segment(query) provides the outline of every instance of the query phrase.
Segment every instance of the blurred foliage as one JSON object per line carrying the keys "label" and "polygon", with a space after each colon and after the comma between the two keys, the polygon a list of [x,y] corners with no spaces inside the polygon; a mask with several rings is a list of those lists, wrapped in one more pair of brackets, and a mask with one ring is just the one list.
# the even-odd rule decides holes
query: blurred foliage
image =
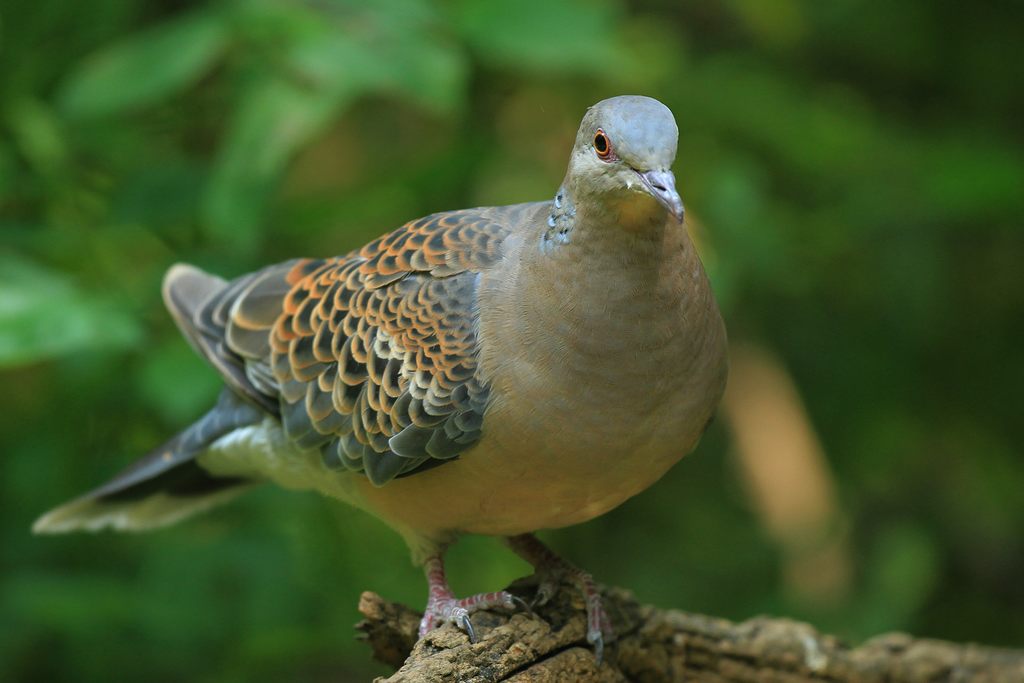
{"label": "blurred foliage", "polygon": [[[32,538],[28,525],[44,509],[89,488],[202,412],[218,391],[216,378],[179,338],[158,297],[161,274],[174,261],[189,261],[229,277],[289,256],[341,253],[413,217],[442,209],[549,198],[559,183],[576,125],[586,105],[625,91],[651,94],[673,107],[682,132],[676,170],[687,205],[702,220],[706,259],[733,335],[775,348],[796,380],[836,475],[853,555],[854,590],[836,605],[807,606],[790,600],[778,572],[778,552],[751,511],[721,425],[657,486],[602,519],[550,537],[559,548],[605,581],[631,587],[645,600],[738,618],[765,611],[807,618],[856,640],[885,629],[1019,646],[1024,642],[1024,422],[1020,418],[1024,365],[1024,165],[1021,4],[1005,1],[966,5],[945,0],[695,1],[474,0],[242,0],[190,2],[10,0],[0,12],[0,317],[2,476],[1,486],[0,669],[3,680],[351,680],[377,671],[351,635],[358,593],[367,588],[416,605],[426,590],[398,537],[362,513],[317,499],[269,489],[178,528],[143,536]],[[493,590],[527,569],[491,539],[467,539],[452,550],[451,573],[457,591]]]}

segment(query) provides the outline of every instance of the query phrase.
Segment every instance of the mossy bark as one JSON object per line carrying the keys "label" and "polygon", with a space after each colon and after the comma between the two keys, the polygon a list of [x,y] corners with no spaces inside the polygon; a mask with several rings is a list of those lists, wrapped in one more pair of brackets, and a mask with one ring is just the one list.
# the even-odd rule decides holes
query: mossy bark
{"label": "mossy bark", "polygon": [[[479,640],[472,645],[463,633],[448,625],[417,641],[418,612],[368,592],[362,595],[359,608],[365,619],[358,626],[376,658],[398,669],[386,682],[439,681],[486,683],[501,681],[529,682],[572,681],[663,683],[671,681],[769,683],[833,682],[838,683],[1024,683],[1024,652],[925,639],[899,633],[878,636],[855,648],[832,636],[820,634],[810,625],[786,619],[759,617],[741,623],[639,604],[626,590],[603,590],[605,605],[619,638],[606,647],[605,661],[598,666],[586,641],[582,599],[567,585],[548,603],[532,613],[480,612],[472,617]],[[519,581],[508,589],[530,600],[533,588]]]}

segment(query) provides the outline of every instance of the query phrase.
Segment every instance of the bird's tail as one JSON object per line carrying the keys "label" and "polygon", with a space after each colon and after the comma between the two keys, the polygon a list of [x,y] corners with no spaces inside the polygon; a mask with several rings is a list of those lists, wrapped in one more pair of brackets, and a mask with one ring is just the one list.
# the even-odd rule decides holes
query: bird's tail
{"label": "bird's tail", "polygon": [[141,531],[169,525],[233,498],[253,484],[252,480],[230,477],[216,477],[206,472],[195,459],[215,441],[236,429],[259,422],[264,417],[260,411],[225,389],[215,407],[191,426],[123,471],[101,487],[56,508],[39,518],[32,527],[34,533],[60,533],[76,531],[96,531],[106,528],[121,530]]}

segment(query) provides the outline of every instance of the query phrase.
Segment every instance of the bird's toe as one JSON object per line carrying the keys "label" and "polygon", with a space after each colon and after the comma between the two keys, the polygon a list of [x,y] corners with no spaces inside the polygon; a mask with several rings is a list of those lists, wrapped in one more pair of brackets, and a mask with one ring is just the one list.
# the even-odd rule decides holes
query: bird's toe
{"label": "bird's toe", "polygon": [[526,606],[523,600],[505,591],[478,594],[464,598],[444,597],[432,598],[428,603],[418,631],[421,637],[445,623],[451,623],[467,634],[471,643],[478,640],[469,615],[477,611],[495,608],[514,610],[521,606]]}

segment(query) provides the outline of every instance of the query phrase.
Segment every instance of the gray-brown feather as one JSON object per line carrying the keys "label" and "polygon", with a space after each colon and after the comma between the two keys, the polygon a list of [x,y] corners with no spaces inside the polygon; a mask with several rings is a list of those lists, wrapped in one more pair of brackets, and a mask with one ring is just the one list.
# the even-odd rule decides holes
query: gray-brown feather
{"label": "gray-brown feather", "polygon": [[221,279],[207,274],[193,266],[178,264],[171,268],[165,277],[163,291],[165,304],[183,334],[200,354],[218,371],[228,386],[238,394],[273,414],[278,410],[275,397],[261,381],[257,369],[250,370],[244,359],[226,345],[226,333],[231,307],[259,273],[242,277],[228,283]]}
{"label": "gray-brown feather", "polygon": [[376,485],[456,458],[479,439],[489,391],[477,373],[478,340],[477,291],[480,271],[498,260],[509,225],[524,206],[439,213],[414,221],[346,256],[317,260],[297,260],[272,266],[226,284],[195,269],[180,268],[167,288],[168,302],[184,332],[236,392],[279,418],[289,440],[304,448],[318,448],[327,467],[363,472]]}

